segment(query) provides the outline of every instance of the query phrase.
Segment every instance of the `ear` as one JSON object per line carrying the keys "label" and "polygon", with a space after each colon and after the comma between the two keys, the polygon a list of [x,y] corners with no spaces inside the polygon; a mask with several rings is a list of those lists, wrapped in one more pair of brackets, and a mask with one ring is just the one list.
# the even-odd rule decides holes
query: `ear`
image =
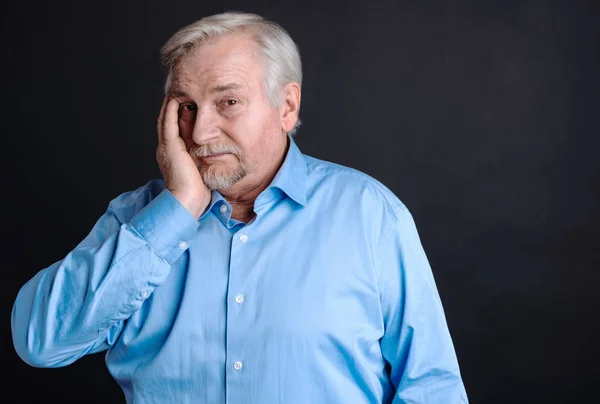
{"label": "ear", "polygon": [[283,95],[283,101],[280,109],[282,130],[286,133],[292,130],[298,120],[301,96],[301,89],[297,82],[292,81],[284,86],[282,91]]}

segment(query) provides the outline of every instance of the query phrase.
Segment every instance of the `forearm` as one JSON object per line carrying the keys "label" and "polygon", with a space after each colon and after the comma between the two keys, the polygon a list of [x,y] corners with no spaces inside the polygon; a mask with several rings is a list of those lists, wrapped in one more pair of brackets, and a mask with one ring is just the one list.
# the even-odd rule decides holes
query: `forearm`
{"label": "forearm", "polygon": [[77,249],[71,252],[62,260],[40,272],[20,290],[14,305],[12,315],[13,338],[16,351],[23,360],[33,366],[62,366],[73,362],[102,341],[106,333],[114,324],[127,318],[139,308],[144,300],[168,273],[169,264],[163,260],[135,232],[129,225],[123,225],[117,234],[112,235],[101,246]]}
{"label": "forearm", "polygon": [[87,353],[106,348],[111,345],[111,332],[122,326],[122,322],[139,309],[145,300],[167,277],[172,264],[183,252],[180,241],[187,240],[188,245],[197,228],[197,222],[170,194],[157,197],[128,223],[121,224],[114,216],[107,212],[86,239],[62,260],[41,271],[22,287],[18,294],[13,307],[11,324],[15,349],[21,358],[30,365],[38,367],[54,367],[68,365]]}

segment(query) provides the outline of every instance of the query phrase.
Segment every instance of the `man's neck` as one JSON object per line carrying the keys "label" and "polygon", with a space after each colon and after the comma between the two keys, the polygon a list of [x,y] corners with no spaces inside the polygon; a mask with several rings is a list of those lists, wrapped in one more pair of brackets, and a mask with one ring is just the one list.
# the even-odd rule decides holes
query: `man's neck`
{"label": "man's neck", "polygon": [[[270,184],[281,167],[291,144],[288,138],[286,146],[273,167],[269,172],[269,174],[259,179],[255,178],[250,174],[243,179],[226,190],[219,191],[224,198],[232,205],[232,218],[246,223],[256,216],[254,209],[254,203],[256,199]],[[246,182],[252,184],[247,186]]]}

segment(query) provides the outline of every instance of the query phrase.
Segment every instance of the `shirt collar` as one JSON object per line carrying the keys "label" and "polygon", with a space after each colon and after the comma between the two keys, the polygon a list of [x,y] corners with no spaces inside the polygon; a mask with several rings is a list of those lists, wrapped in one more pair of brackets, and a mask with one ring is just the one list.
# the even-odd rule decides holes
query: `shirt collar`
{"label": "shirt collar", "polygon": [[[306,197],[306,188],[307,172],[305,159],[292,137],[288,134],[288,148],[285,159],[276,175],[268,187],[257,197],[257,201],[274,198],[270,195],[275,190],[280,190],[290,198],[302,206],[306,206],[307,202]],[[211,190],[211,202],[199,219],[199,220],[216,205],[220,206],[219,201],[225,201],[222,195],[216,190]]]}
{"label": "shirt collar", "polygon": [[271,188],[279,189],[290,198],[302,206],[306,206],[307,202],[306,197],[306,190],[307,172],[305,159],[292,137],[288,134],[288,150],[283,163],[276,175],[265,191]]}

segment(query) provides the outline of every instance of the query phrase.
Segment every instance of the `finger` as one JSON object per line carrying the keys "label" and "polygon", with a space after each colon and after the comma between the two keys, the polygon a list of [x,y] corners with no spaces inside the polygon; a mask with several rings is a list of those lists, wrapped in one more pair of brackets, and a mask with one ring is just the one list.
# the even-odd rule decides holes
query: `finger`
{"label": "finger", "polygon": [[178,115],[179,103],[174,97],[170,97],[165,107],[164,114],[162,122],[162,141],[166,144],[170,143],[179,138]]}
{"label": "finger", "polygon": [[168,102],[169,98],[168,94],[167,96],[164,97],[161,107],[159,115],[157,119],[157,131],[159,139],[162,143],[162,132],[163,122],[166,106]]}
{"label": "finger", "polygon": [[168,95],[166,95],[163,99],[163,101],[160,109],[159,116],[157,120],[158,125],[160,126],[162,123],[163,118],[164,116],[165,108],[169,100],[170,96]]}

